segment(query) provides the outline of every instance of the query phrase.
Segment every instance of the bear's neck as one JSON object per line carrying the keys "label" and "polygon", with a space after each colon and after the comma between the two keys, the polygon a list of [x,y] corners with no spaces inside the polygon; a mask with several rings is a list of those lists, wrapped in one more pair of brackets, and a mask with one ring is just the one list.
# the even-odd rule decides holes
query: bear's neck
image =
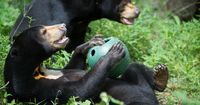
{"label": "bear's neck", "polygon": [[35,69],[44,61],[42,60],[46,60],[44,59],[42,59],[36,56],[35,57],[34,56],[27,58],[25,57],[21,57],[20,60],[13,65],[12,64],[12,68],[13,66],[12,71],[17,73],[13,74],[14,75],[23,75],[28,78],[31,77],[32,77],[33,74]]}
{"label": "bear's neck", "polygon": [[75,24],[73,23],[79,24],[85,22],[83,23],[88,24],[93,21],[96,20],[103,18],[105,17],[101,15],[101,0],[93,0],[89,2],[91,2],[90,4],[92,5],[87,5],[90,7],[86,7],[89,9],[85,11],[79,11],[75,10],[76,12],[75,14],[74,11],[71,11],[75,9],[74,8],[73,6],[68,6],[68,4],[64,3],[62,4],[65,4],[65,9],[69,11],[67,12],[68,20],[69,21],[71,22],[68,24]]}

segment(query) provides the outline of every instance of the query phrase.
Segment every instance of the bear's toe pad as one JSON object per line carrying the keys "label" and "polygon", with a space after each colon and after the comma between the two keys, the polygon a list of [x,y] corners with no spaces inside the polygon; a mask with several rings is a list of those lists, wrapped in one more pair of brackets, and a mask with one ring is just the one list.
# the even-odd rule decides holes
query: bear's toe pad
{"label": "bear's toe pad", "polygon": [[158,66],[154,68],[154,72],[153,77],[154,79],[155,89],[161,92],[164,91],[165,87],[166,88],[169,75],[167,66],[163,64],[159,64]]}

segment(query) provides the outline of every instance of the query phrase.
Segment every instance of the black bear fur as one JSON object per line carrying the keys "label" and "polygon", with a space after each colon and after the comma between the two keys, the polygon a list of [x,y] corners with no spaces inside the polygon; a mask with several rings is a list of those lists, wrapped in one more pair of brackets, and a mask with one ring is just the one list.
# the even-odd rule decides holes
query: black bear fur
{"label": "black bear fur", "polygon": [[[38,100],[35,102],[43,102],[49,104],[57,98],[59,99],[58,103],[65,103],[72,96],[78,96],[82,99],[86,99],[91,98],[96,95],[101,88],[103,83],[106,78],[109,71],[113,65],[119,61],[124,55],[124,49],[116,47],[109,51],[110,52],[99,60],[97,65],[94,66],[90,72],[88,72],[78,69],[71,69],[59,71],[51,70],[42,67],[41,64],[43,61],[49,57],[58,50],[65,47],[69,39],[65,36],[66,30],[65,25],[61,24],[62,25],[44,26],[38,26],[30,28],[21,33],[16,39],[13,44],[6,59],[4,71],[4,75],[5,83],[8,83],[7,88],[7,92],[13,95],[8,97],[8,100],[17,99],[20,101],[25,102],[33,101]],[[86,55],[83,53],[87,53],[88,49],[92,47],[97,44],[101,44],[104,40],[98,40],[98,38],[95,38],[90,41],[80,46],[75,50],[73,58],[78,58],[78,56]],[[79,66],[78,60],[76,59],[78,61],[72,60],[69,64],[71,68],[76,68],[77,65]],[[76,64],[76,65],[70,65],[70,63]]]}
{"label": "black bear fur", "polygon": [[134,18],[135,18],[139,15],[139,11],[135,5],[131,3],[131,0],[32,0],[31,4],[27,7],[25,11],[19,16],[11,32],[11,38],[15,36],[21,32],[33,26],[44,25],[50,25],[62,23],[65,23],[67,27],[68,31],[68,35],[70,39],[70,44],[66,48],[67,51],[70,52],[76,48],[76,47],[84,42],[85,35],[88,27],[88,25],[91,21],[103,18],[106,18],[112,20],[117,21],[124,24],[131,24],[134,22]]}
{"label": "black bear fur", "polygon": [[88,72],[84,70],[83,60],[85,61],[88,50],[95,45],[99,45],[103,44],[103,39],[100,37],[95,37],[89,41],[81,45],[76,48],[70,61],[66,68],[69,68],[66,70],[53,70],[42,67],[41,65],[44,60],[48,58],[57,51],[65,47],[68,43],[70,39],[65,36],[66,32],[65,24],[58,24],[60,25],[46,26],[36,26],[28,29],[22,32],[15,40],[10,50],[5,63],[4,75],[5,83],[8,83],[7,88],[7,92],[12,95],[8,97],[9,100],[16,99],[23,102],[27,102],[31,101],[35,102],[42,102],[48,104],[52,104],[51,101],[54,101],[57,97],[57,101],[60,105],[62,103],[66,103],[68,99],[72,96],[77,96],[81,99],[96,98],[100,92],[104,91],[108,93],[115,98],[120,100],[129,105],[157,105],[158,103],[157,99],[155,95],[154,90],[163,91],[166,87],[167,82],[168,78],[168,71],[166,65],[160,65],[155,68],[155,72],[151,70],[144,65],[135,63],[129,65],[126,71],[121,78],[113,79],[108,78],[108,72],[121,60],[125,55],[125,51],[120,43],[113,45],[112,47],[106,55],[100,58],[96,65]]}

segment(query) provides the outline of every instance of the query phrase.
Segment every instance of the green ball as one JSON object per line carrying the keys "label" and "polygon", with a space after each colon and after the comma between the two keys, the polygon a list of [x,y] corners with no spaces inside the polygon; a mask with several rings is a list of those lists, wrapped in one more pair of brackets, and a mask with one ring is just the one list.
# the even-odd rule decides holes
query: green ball
{"label": "green ball", "polygon": [[117,38],[113,37],[111,37],[104,39],[105,43],[103,45],[99,46],[95,46],[89,50],[87,57],[87,62],[90,68],[91,68],[97,63],[100,58],[101,57],[107,54],[107,53],[113,45],[119,42],[121,42],[123,45],[124,50],[125,48],[125,57],[112,69],[109,73],[109,77],[113,78],[117,78],[119,76],[124,73],[128,65],[130,60],[130,56],[127,48],[124,43]]}

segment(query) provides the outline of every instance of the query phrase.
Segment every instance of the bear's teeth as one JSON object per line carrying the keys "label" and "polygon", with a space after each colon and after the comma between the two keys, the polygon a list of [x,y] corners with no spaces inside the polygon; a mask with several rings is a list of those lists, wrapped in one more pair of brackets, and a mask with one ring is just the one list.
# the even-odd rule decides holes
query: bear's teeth
{"label": "bear's teeth", "polygon": [[60,44],[61,44],[68,40],[68,38],[67,37],[63,37],[62,39],[57,42]]}
{"label": "bear's teeth", "polygon": [[130,18],[123,18],[124,23],[130,25],[133,23],[134,19]]}

